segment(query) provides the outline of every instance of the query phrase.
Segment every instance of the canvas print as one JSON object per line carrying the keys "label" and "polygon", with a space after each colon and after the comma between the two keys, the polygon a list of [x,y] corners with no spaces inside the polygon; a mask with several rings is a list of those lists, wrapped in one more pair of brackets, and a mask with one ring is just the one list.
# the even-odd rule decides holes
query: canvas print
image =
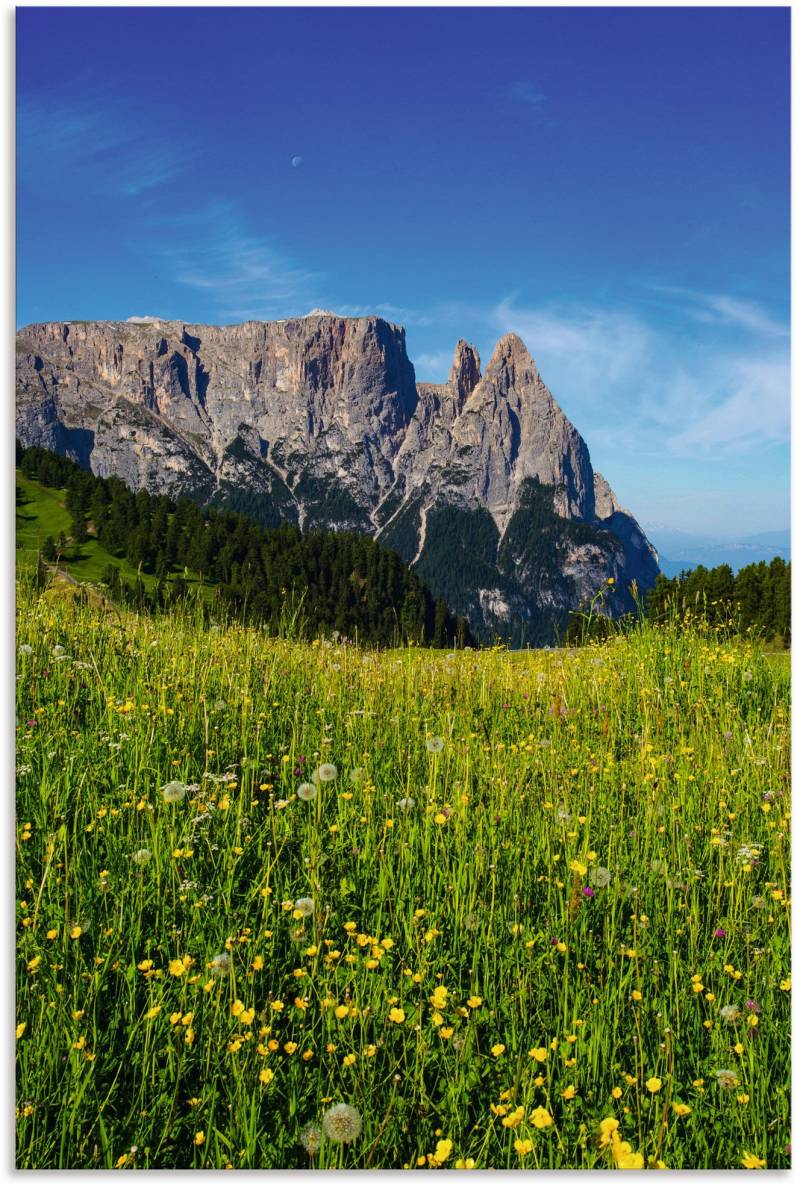
{"label": "canvas print", "polygon": [[789,8],[59,7],[16,10],[16,1162],[19,1169],[774,1170],[790,1164]]}

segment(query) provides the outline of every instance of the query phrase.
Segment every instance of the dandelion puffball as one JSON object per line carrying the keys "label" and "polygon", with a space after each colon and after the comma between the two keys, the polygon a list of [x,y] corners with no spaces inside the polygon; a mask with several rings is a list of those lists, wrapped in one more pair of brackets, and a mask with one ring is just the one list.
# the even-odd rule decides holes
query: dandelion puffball
{"label": "dandelion puffball", "polygon": [[152,857],[152,854],[150,850],[146,848],[141,848],[134,853],[131,858],[134,864],[141,868],[148,863]]}
{"label": "dandelion puffball", "polygon": [[317,770],[318,780],[322,782],[329,782],[334,780],[337,776],[337,769],[335,765],[328,763],[322,763]]}
{"label": "dandelion puffball", "polygon": [[220,975],[229,974],[231,967],[231,962],[230,955],[226,952],[221,952],[213,957],[209,964],[209,966],[213,974]]}
{"label": "dandelion puffball", "polygon": [[298,786],[297,792],[297,796],[300,800],[308,802],[313,801],[317,795],[317,787],[312,783],[304,782]]}
{"label": "dandelion puffball", "polygon": [[301,916],[306,917],[311,916],[314,911],[314,902],[312,898],[305,897],[295,900],[294,908]]}
{"label": "dandelion puffball", "polygon": [[187,788],[186,784],[178,781],[171,781],[161,788],[162,797],[166,803],[177,803],[183,800],[186,794]]}
{"label": "dandelion puffball", "polygon": [[352,1143],[357,1139],[361,1131],[362,1125],[361,1115],[355,1107],[341,1102],[332,1107],[324,1114],[322,1122],[324,1133],[333,1143]]}
{"label": "dandelion puffball", "polygon": [[314,1124],[308,1124],[301,1133],[300,1140],[307,1153],[311,1156],[315,1155],[319,1151],[322,1141],[322,1133],[319,1127]]}
{"label": "dandelion puffball", "polygon": [[438,754],[444,749],[444,741],[441,737],[435,736],[431,736],[426,741],[426,747],[429,753]]}

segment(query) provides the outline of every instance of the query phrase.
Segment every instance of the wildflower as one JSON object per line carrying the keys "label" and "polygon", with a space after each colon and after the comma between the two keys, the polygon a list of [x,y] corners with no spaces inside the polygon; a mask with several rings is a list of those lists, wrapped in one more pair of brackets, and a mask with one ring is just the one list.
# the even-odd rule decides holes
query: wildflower
{"label": "wildflower", "polygon": [[546,1108],[539,1106],[530,1113],[530,1122],[538,1129],[542,1129],[553,1125],[554,1120]]}
{"label": "wildflower", "polygon": [[503,1054],[506,1048],[505,1044],[501,1043],[495,1043],[491,1048],[492,1055],[496,1058]]}
{"label": "wildflower", "polygon": [[738,1006],[732,1003],[733,1004],[727,1004],[720,1008],[719,1013],[722,1019],[728,1023],[733,1023],[740,1017],[741,1012]]}
{"label": "wildflower", "polygon": [[174,977],[179,978],[185,974],[187,967],[183,959],[174,959],[169,961],[168,968],[170,974]]}
{"label": "wildflower", "polygon": [[461,1170],[470,1170],[475,1169],[476,1163],[474,1159],[470,1157],[471,1158],[460,1158],[455,1161],[454,1169]]}
{"label": "wildflower", "polygon": [[433,993],[430,998],[430,1002],[437,1010],[445,1007],[447,999],[447,990],[444,986],[440,985],[435,988]]}
{"label": "wildflower", "polygon": [[185,797],[187,790],[186,784],[178,781],[171,781],[161,788],[161,793],[164,801],[171,804],[181,802]]}
{"label": "wildflower", "polygon": [[717,927],[714,931],[714,938],[722,938],[726,937],[727,932],[721,927]]}
{"label": "wildflower", "polygon": [[574,1085],[570,1084],[561,1092],[561,1096],[567,1101],[571,1100],[576,1097],[577,1091]]}
{"label": "wildflower", "polygon": [[320,782],[332,782],[337,776],[338,771],[335,765],[328,763],[321,764],[316,772]]}
{"label": "wildflower", "polygon": [[600,1121],[600,1138],[599,1143],[601,1147],[605,1147],[618,1138],[617,1134],[619,1127],[619,1121],[614,1117],[606,1117]]}
{"label": "wildflower", "polygon": [[308,802],[313,801],[316,797],[318,792],[316,786],[312,783],[304,782],[297,787],[297,796],[300,800]]}
{"label": "wildflower", "polygon": [[785,992],[790,992],[792,984],[791,976],[781,980],[779,985],[781,990]]}
{"label": "wildflower", "polygon": [[641,1153],[637,1153],[633,1152],[629,1143],[624,1141],[615,1146],[615,1159],[619,1169],[639,1170],[644,1168],[644,1159]]}
{"label": "wildflower", "polygon": [[529,1052],[529,1056],[539,1062],[543,1062],[546,1060],[548,1053],[546,1047],[533,1047]]}
{"label": "wildflower", "polygon": [[161,1005],[152,1006],[145,1014],[144,1017],[145,1020],[149,1020],[153,1019],[160,1013],[161,1009]]}
{"label": "wildflower", "polygon": [[444,747],[444,741],[441,737],[435,736],[431,736],[426,741],[426,747],[429,753],[437,754],[443,751]]}
{"label": "wildflower", "polygon": [[672,1102],[672,1110],[677,1117],[683,1117],[689,1115],[691,1112],[691,1107],[686,1104],[678,1102]]}
{"label": "wildflower", "polygon": [[264,1085],[268,1085],[274,1078],[274,1072],[268,1068],[263,1068],[259,1074],[259,1081]]}
{"label": "wildflower", "polygon": [[759,1159],[755,1154],[748,1152],[744,1152],[741,1163],[745,1169],[762,1169],[766,1168],[766,1161],[763,1159]]}
{"label": "wildflower", "polygon": [[592,898],[595,896],[595,892],[592,888],[588,886],[584,886],[581,891],[582,895],[587,898]]}
{"label": "wildflower", "polygon": [[645,1084],[647,1090],[653,1094],[657,1093],[661,1090],[662,1084],[662,1080],[654,1076],[648,1079]]}
{"label": "wildflower", "polygon": [[530,1139],[518,1139],[515,1140],[514,1145],[515,1150],[521,1158],[532,1152],[533,1144]]}
{"label": "wildflower", "polygon": [[569,867],[571,871],[582,877],[586,875],[587,871],[587,866],[576,859],[571,861]]}
{"label": "wildflower", "polygon": [[314,1124],[308,1124],[301,1133],[300,1141],[309,1156],[313,1156],[319,1151],[322,1141],[322,1133],[320,1128]]}
{"label": "wildflower", "polygon": [[482,998],[475,995],[473,995],[468,998],[466,1002],[469,1007],[473,1009],[479,1008],[483,1002]]}
{"label": "wildflower", "polygon": [[518,1106],[513,1112],[502,1119],[502,1126],[513,1129],[520,1125],[525,1116],[524,1107]]}
{"label": "wildflower", "polygon": [[434,1159],[437,1164],[442,1164],[450,1157],[452,1150],[452,1141],[449,1139],[440,1139],[437,1143],[436,1150],[433,1155]]}
{"label": "wildflower", "polygon": [[392,1007],[389,1012],[388,1017],[393,1023],[401,1024],[404,1022],[406,1015],[403,1009],[398,1007]]}
{"label": "wildflower", "polygon": [[339,1103],[328,1110],[323,1117],[322,1124],[325,1135],[334,1143],[352,1143],[358,1138],[362,1127],[362,1120],[359,1111],[354,1107],[345,1103]]}
{"label": "wildflower", "polygon": [[195,1132],[194,1140],[194,1144],[199,1147],[205,1143],[205,1134],[202,1130]]}
{"label": "wildflower", "polygon": [[295,901],[294,906],[294,910],[302,917],[307,917],[312,915],[314,911],[314,902],[312,898],[304,897]]}
{"label": "wildflower", "polygon": [[415,800],[411,797],[406,796],[397,801],[396,805],[402,810],[407,811],[413,807]]}
{"label": "wildflower", "polygon": [[20,1039],[23,1035],[25,1031],[27,1026],[27,1022],[21,1022],[16,1028],[16,1039]]}
{"label": "wildflower", "polygon": [[152,857],[152,854],[148,848],[142,848],[133,853],[131,858],[133,863],[139,867],[143,867],[149,862]]}
{"label": "wildflower", "polygon": [[214,975],[226,975],[230,973],[231,967],[231,962],[230,955],[226,952],[221,952],[213,957],[211,961],[208,965]]}

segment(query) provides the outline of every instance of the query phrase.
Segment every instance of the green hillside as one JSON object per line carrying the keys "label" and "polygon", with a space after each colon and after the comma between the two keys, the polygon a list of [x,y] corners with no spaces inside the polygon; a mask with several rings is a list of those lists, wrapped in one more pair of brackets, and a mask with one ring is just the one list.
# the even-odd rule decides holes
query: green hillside
{"label": "green hillside", "polygon": [[[64,537],[67,546],[59,550],[57,567],[65,571],[78,582],[102,582],[109,566],[115,567],[123,579],[134,583],[140,578],[148,591],[154,589],[157,582],[154,576],[136,568],[123,557],[113,554],[92,537],[79,544],[75,543],[70,534],[71,516],[66,508],[67,488],[49,488],[37,481],[28,478],[17,468],[16,473],[16,560],[18,569],[33,569],[48,537],[58,545],[59,537]],[[200,582],[197,573],[182,569],[180,575],[186,584],[198,586]],[[173,572],[166,577],[167,582],[174,582],[180,574]]]}
{"label": "green hillside", "polygon": [[293,631],[305,637],[339,636],[378,646],[412,643],[442,648],[471,643],[468,626],[409,569],[399,555],[361,533],[304,531],[286,524],[270,529],[237,512],[197,506],[192,500],[130,490],[120,479],[97,477],[68,459],[39,448],[24,449],[17,444],[17,544],[20,570],[43,562],[51,572],[60,571],[59,582],[104,582],[112,601],[159,613],[187,594],[199,591],[201,612],[216,620],[238,620],[281,633],[291,621]]}

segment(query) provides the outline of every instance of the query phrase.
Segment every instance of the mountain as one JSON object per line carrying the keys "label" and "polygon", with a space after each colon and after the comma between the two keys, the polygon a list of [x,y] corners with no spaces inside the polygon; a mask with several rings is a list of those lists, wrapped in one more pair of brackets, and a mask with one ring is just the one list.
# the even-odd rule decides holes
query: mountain
{"label": "mountain", "polygon": [[654,528],[652,533],[658,544],[661,570],[668,576],[678,575],[681,571],[693,569],[701,565],[711,568],[727,563],[735,573],[751,563],[768,562],[775,556],[788,561],[791,554],[791,534],[789,530],[775,530],[737,538],[717,539],[692,535],[678,531],[660,530]]}
{"label": "mountain", "polygon": [[524,343],[512,333],[500,339],[484,372],[475,348],[460,340],[446,384],[417,383],[402,328],[377,317],[346,318],[317,310],[304,318],[219,327],[168,321],[46,323],[28,326],[17,333],[17,435],[23,444],[53,449],[102,476],[117,475],[128,485],[243,511],[269,527],[285,520],[306,529],[347,530],[370,534],[400,554],[451,608],[466,615],[481,637],[499,633],[513,641],[548,642],[571,611],[614,579],[618,591],[609,598],[610,612],[631,608],[630,585],[651,588],[658,570],[658,556],[631,514],[619,505],[604,478],[593,471],[585,442],[554,401]]}

